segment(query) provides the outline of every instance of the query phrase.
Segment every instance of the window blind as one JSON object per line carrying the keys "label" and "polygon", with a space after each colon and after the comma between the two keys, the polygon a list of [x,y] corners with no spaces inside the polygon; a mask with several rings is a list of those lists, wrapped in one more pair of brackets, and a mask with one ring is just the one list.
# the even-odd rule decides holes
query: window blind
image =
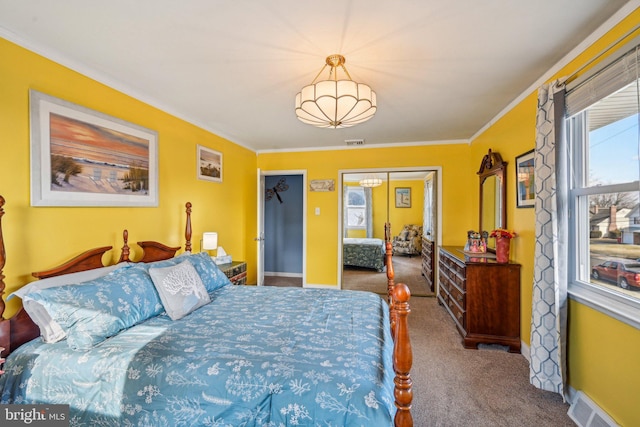
{"label": "window blind", "polygon": [[568,90],[566,96],[566,108],[565,113],[567,117],[577,114],[596,102],[618,91],[633,82],[638,80],[640,68],[640,46],[636,46],[618,59],[574,87]]}

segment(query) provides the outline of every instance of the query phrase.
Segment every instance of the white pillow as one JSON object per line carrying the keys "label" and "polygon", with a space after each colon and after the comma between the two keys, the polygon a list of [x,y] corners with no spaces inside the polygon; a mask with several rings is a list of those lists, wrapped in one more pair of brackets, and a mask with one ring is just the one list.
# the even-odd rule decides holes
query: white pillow
{"label": "white pillow", "polygon": [[15,296],[22,298],[29,292],[36,289],[44,289],[52,287],[61,286],[72,284],[76,284],[96,279],[128,264],[126,263],[122,263],[114,265],[90,270],[89,270],[57,276],[47,278],[31,282],[11,293],[7,298],[8,300]]}
{"label": "white pillow", "polygon": [[7,297],[7,301],[15,295],[23,300],[23,306],[25,310],[30,317],[39,328],[44,342],[50,343],[59,341],[65,338],[66,334],[60,325],[55,321],[51,317],[47,311],[39,302],[25,298],[28,293],[35,290],[44,289],[72,284],[77,284],[90,281],[104,276],[113,271],[126,265],[126,263],[122,263],[111,266],[57,276],[31,282],[12,293]]}
{"label": "white pillow", "polygon": [[204,285],[194,266],[187,260],[176,265],[162,268],[150,268],[149,273],[157,290],[166,312],[174,320],[178,320],[196,309],[210,302],[210,298]]}

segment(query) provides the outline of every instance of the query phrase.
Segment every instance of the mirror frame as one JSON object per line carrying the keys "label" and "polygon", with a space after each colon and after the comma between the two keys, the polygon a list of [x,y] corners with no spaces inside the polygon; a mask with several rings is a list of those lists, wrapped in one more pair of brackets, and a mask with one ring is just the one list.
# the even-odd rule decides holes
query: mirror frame
{"label": "mirror frame", "polygon": [[479,176],[479,232],[486,231],[490,232],[493,230],[482,230],[483,218],[483,184],[488,178],[493,176],[497,177],[500,183],[500,187],[499,191],[502,202],[500,215],[501,221],[499,228],[506,228],[506,198],[507,194],[506,187],[506,170],[507,162],[504,161],[499,153],[493,152],[490,148],[488,152],[489,153],[484,156],[479,170],[477,173]]}

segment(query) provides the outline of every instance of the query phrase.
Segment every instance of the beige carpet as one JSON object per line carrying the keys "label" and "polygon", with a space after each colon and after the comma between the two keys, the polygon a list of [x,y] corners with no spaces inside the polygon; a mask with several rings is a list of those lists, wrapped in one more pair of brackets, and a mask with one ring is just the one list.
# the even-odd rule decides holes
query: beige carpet
{"label": "beige carpet", "polygon": [[[434,294],[429,288],[425,279],[421,273],[421,257],[411,257],[400,255],[395,255],[392,259],[396,283],[405,283],[410,289],[412,296],[434,296]],[[343,278],[342,289],[355,290],[363,290],[385,295],[387,294],[387,281],[386,270],[380,273],[370,269],[348,267],[343,270]]]}
{"label": "beige carpet", "polygon": [[560,395],[540,390],[530,385],[528,361],[521,355],[494,349],[474,350],[465,348],[451,318],[435,298],[411,298],[411,312],[409,316],[410,334],[413,347],[413,367],[411,373],[413,382],[414,398],[412,411],[415,426],[496,426],[549,427],[576,426],[567,415],[569,405],[564,403]]}

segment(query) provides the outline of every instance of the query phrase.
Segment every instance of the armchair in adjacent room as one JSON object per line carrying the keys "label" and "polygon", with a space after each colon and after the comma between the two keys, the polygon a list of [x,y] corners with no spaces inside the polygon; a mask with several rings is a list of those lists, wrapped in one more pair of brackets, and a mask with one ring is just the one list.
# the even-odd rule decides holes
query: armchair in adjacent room
{"label": "armchair in adjacent room", "polygon": [[392,244],[393,254],[414,255],[420,255],[422,248],[422,226],[413,224],[409,224],[404,226],[399,235],[393,237]]}

